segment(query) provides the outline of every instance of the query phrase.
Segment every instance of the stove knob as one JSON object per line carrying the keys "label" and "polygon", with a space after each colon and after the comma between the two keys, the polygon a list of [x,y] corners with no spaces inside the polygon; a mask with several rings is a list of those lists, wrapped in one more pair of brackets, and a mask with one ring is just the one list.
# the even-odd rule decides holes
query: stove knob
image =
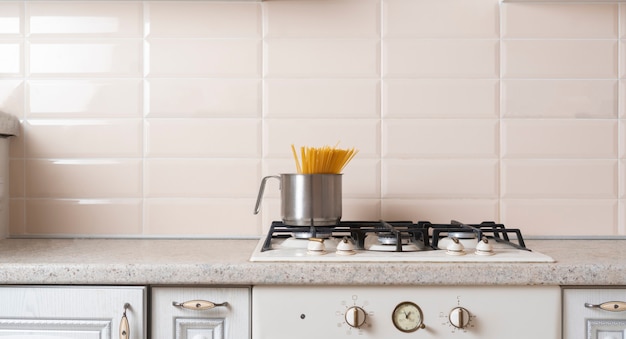
{"label": "stove knob", "polygon": [[341,255],[352,255],[356,253],[354,249],[354,245],[351,240],[350,240],[346,237],[345,237],[337,244],[336,249],[336,254]]}
{"label": "stove knob", "polygon": [[451,238],[452,242],[446,247],[447,249],[446,253],[449,255],[458,256],[466,255],[465,254],[465,250],[463,245],[459,240],[458,238],[454,237]]}
{"label": "stove knob", "polygon": [[477,244],[475,250],[475,254],[480,255],[486,256],[495,254],[494,253],[493,246],[491,245],[486,237],[483,237]]}
{"label": "stove knob", "polygon": [[359,328],[365,323],[366,319],[366,313],[364,309],[360,307],[356,306],[352,306],[346,310],[345,315],[345,319],[349,326],[355,328]]}
{"label": "stove knob", "polygon": [[470,319],[470,314],[468,310],[462,307],[456,307],[450,311],[449,316],[449,320],[452,325],[456,328],[462,329],[466,327],[469,323]]}

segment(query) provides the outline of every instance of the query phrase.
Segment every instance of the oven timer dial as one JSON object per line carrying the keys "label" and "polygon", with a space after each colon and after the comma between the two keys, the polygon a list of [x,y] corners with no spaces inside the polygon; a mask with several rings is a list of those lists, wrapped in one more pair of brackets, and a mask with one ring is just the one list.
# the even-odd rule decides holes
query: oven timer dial
{"label": "oven timer dial", "polygon": [[470,313],[466,308],[462,307],[455,307],[450,311],[449,316],[449,320],[450,324],[456,328],[461,329],[465,328],[469,325],[470,319]]}
{"label": "oven timer dial", "polygon": [[423,321],[423,315],[422,311],[419,306],[412,302],[405,301],[397,305],[392,314],[392,321],[395,327],[399,330],[407,333],[416,331],[416,330],[425,328]]}

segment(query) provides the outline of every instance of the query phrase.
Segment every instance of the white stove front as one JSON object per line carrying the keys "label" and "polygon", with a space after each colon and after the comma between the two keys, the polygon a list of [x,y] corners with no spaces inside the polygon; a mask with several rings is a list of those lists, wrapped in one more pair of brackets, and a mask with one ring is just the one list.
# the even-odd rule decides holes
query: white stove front
{"label": "white stove front", "polygon": [[252,339],[306,339],[333,338],[392,339],[421,338],[426,339],[445,338],[474,339],[526,339],[530,338],[561,339],[561,292],[559,286],[498,286],[472,287],[432,286],[398,287],[298,286],[254,286],[252,296],[253,321]]}

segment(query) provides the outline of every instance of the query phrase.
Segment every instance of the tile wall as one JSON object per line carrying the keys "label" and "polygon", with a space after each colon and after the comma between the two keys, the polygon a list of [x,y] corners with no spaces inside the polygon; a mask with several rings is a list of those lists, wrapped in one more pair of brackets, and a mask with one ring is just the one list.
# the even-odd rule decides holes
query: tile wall
{"label": "tile wall", "polygon": [[295,170],[289,145],[356,147],[361,151],[344,172],[344,220],[401,219],[447,222],[452,218],[471,223],[489,219],[523,229],[526,235],[552,236],[626,235],[626,156],[624,108],[626,68],[626,6],[619,4],[578,4],[500,3],[496,0],[273,0],[265,1],[0,1],[0,109],[23,119],[23,134],[11,139],[10,231],[13,236],[177,237],[245,237],[261,235],[272,220],[279,219],[278,184],[268,185],[260,216],[252,213],[261,177]]}

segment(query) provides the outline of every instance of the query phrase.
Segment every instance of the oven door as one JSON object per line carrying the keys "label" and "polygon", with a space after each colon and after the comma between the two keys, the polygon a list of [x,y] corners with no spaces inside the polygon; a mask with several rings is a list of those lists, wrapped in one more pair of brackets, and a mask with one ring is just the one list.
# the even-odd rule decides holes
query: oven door
{"label": "oven door", "polygon": [[591,287],[593,288],[563,288],[563,338],[570,339],[626,339],[626,287],[618,288]]}

